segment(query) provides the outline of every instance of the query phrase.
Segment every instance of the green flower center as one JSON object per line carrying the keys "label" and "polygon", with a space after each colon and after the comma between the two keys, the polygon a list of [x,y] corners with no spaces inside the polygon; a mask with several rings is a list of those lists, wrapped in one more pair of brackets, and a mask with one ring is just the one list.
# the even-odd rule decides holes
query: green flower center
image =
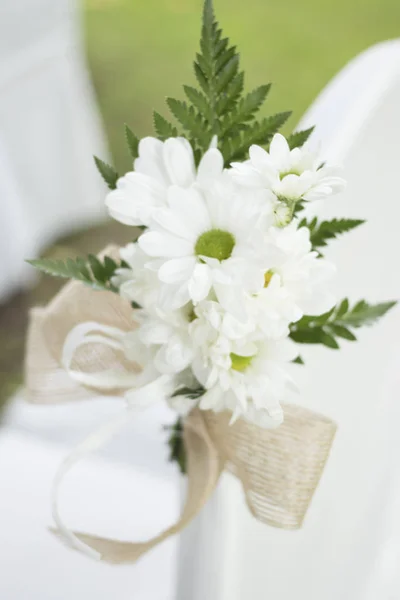
{"label": "green flower center", "polygon": [[194,307],[195,306],[191,305],[190,309],[189,309],[187,314],[188,322],[190,323],[197,319],[197,316],[195,312]]}
{"label": "green flower center", "polygon": [[300,170],[292,169],[291,170],[279,173],[280,180],[283,180],[283,178],[291,174],[299,176],[301,175],[301,172],[298,171]]}
{"label": "green flower center", "polygon": [[205,256],[222,261],[230,258],[235,244],[235,238],[231,233],[220,229],[212,229],[200,235],[195,246],[195,253],[199,256]]}
{"label": "green flower center", "polygon": [[234,353],[231,353],[230,356],[232,363],[231,368],[237,371],[243,372],[244,371],[249,367],[255,355],[249,356],[244,356],[238,355]]}

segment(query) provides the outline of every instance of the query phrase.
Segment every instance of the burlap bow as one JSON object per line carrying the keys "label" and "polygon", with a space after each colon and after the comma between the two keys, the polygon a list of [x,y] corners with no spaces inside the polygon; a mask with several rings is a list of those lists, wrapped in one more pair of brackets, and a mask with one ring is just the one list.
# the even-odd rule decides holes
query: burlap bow
{"label": "burlap bow", "polygon": [[[186,419],[184,425],[184,440],[187,456],[188,491],[185,504],[178,522],[151,540],[137,543],[125,542],[78,533],[73,535],[101,555],[102,560],[112,563],[130,563],[170,536],[179,532],[197,515],[213,492],[223,470],[228,469],[241,481],[249,509],[258,520],[273,526],[288,529],[300,528],[324,468],[337,427],[330,419],[299,406],[285,405],[285,422],[276,430],[265,430],[242,419],[229,426],[230,414],[194,409]],[[70,330],[80,323],[93,321],[128,331],[134,326],[130,304],[115,294],[95,291],[77,281],[66,285],[61,291],[45,308],[32,309],[26,356],[26,385],[29,399],[34,402],[55,403],[93,397],[102,390],[84,387],[73,381],[61,366],[61,354],[66,337]],[[137,369],[134,365],[124,361],[111,349],[102,345],[93,344],[79,350],[74,360],[74,369],[84,372],[100,371],[115,366],[127,372]]]}

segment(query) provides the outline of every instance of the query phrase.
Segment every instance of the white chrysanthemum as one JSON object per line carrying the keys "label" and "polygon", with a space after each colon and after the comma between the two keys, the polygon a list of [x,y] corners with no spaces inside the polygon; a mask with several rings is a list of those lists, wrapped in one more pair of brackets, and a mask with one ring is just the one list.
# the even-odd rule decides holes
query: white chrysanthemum
{"label": "white chrysanthemum", "polygon": [[188,188],[196,182],[201,186],[206,186],[221,174],[223,169],[223,158],[220,152],[215,148],[210,148],[204,155],[196,172],[192,147],[186,139],[180,137],[168,139],[164,142],[152,137],[145,137],[139,143],[139,156],[134,162],[134,171],[128,173],[118,180],[116,189],[107,194],[106,202],[110,215],[115,219],[127,225],[148,225],[155,208],[165,206],[168,188],[173,185],[184,188]]}
{"label": "white chrysanthemum", "polygon": [[263,427],[275,427],[282,422],[283,414],[279,403],[284,397],[291,382],[287,366],[297,354],[294,344],[287,340],[267,340],[257,328],[250,322],[244,325],[225,312],[217,302],[202,302],[195,310],[196,318],[192,323],[190,329],[195,355],[192,367],[195,376],[206,390],[200,401],[199,407],[205,410],[211,409],[217,412],[227,409],[233,412],[233,421],[240,416]]}
{"label": "white chrysanthemum", "polygon": [[115,275],[112,279],[112,284],[117,287],[121,296],[131,302],[135,302],[148,310],[154,310],[157,304],[159,293],[159,285],[157,275],[145,266],[148,261],[148,257],[141,249],[137,243],[131,243],[120,249],[120,257],[128,266],[117,270]]}
{"label": "white chrysanthemum", "polygon": [[335,298],[329,289],[329,283],[336,270],[334,265],[328,261],[318,256],[317,252],[311,250],[310,233],[309,229],[305,227],[298,228],[298,221],[294,220],[285,228],[271,228],[268,233],[269,240],[281,252],[283,257],[278,265],[270,271],[268,275],[278,274],[286,296],[286,308],[289,308],[291,301],[292,307],[286,315],[290,316],[290,321],[297,321],[303,314],[314,315],[319,315],[329,310],[335,303]]}
{"label": "white chrysanthemum", "polygon": [[175,374],[184,371],[191,363],[193,359],[192,343],[189,334],[190,317],[189,312],[189,307],[169,314],[164,314],[160,312],[158,317],[150,316],[144,311],[139,311],[135,316],[140,324],[137,330],[132,333],[132,341],[135,342],[131,348],[135,353],[143,345],[153,353],[153,363],[155,368],[159,373],[166,374]]}
{"label": "white chrysanthemum", "polygon": [[259,215],[257,205],[248,201],[247,194],[244,198],[238,193],[231,195],[231,187],[220,184],[209,190],[170,188],[168,196],[168,207],[155,212],[150,230],[140,237],[139,244],[145,253],[157,259],[152,265],[162,283],[161,301],[165,309],[174,309],[184,305],[189,301],[197,303],[207,298],[211,291],[223,307],[240,319],[246,320],[246,294],[260,291],[264,284],[264,272],[275,265],[276,255],[273,245],[269,248],[269,252],[260,254],[260,249],[264,243],[264,234],[258,227]]}
{"label": "white chrysanthemum", "polygon": [[[207,390],[200,400],[200,408],[217,412],[228,409],[233,412],[232,421],[242,417],[263,427],[275,427],[282,423],[283,413],[280,403],[285,397],[292,380],[288,371],[287,365],[296,355],[293,344],[287,340],[274,341],[270,340],[263,340],[254,344],[253,354],[243,355],[232,353],[226,356],[226,365],[211,363],[207,364],[198,359],[194,361],[193,368],[196,377]],[[210,371],[216,380],[211,384],[210,377]]]}
{"label": "white chrysanthemum", "polygon": [[271,143],[269,152],[256,145],[251,146],[249,152],[250,160],[240,163],[233,163],[231,173],[235,180],[242,185],[253,188],[265,188],[271,190],[279,200],[294,202],[301,200],[311,201],[337,193],[344,188],[345,183],[337,167],[322,164],[321,159],[305,147],[291,150],[285,138],[280,134],[276,134]]}
{"label": "white chrysanthemum", "polygon": [[264,335],[271,339],[277,339],[285,337],[289,334],[289,324],[298,320],[303,316],[303,312],[299,308],[294,300],[291,290],[285,287],[280,276],[277,272],[267,271],[265,274],[265,281],[264,288],[257,294],[248,298],[248,311],[251,321],[255,323],[258,329],[262,331]]}

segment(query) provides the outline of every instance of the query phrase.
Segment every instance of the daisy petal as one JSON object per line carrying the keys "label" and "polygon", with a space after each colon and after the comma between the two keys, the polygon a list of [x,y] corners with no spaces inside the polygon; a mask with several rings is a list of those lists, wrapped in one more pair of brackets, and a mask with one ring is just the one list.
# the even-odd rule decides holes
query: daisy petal
{"label": "daisy petal", "polygon": [[166,167],[171,183],[183,187],[189,187],[195,180],[195,168],[192,147],[180,138],[168,138],[163,145],[163,156]]}
{"label": "daisy petal", "polygon": [[147,255],[155,257],[161,256],[166,257],[182,257],[189,256],[193,253],[193,248],[190,242],[181,238],[166,233],[154,231],[150,231],[141,235],[138,241],[140,247]]}
{"label": "daisy petal", "polygon": [[215,148],[210,148],[204,155],[201,160],[198,168],[197,181],[200,186],[205,186],[209,185],[222,174],[224,163],[223,157],[220,151]]}
{"label": "daisy petal", "polygon": [[172,211],[177,214],[187,230],[194,234],[198,234],[211,228],[211,224],[209,214],[201,192],[193,188],[189,189],[182,189],[176,186],[172,186],[168,192],[168,203]]}
{"label": "daisy petal", "polygon": [[197,264],[193,272],[193,274],[188,284],[188,287],[190,296],[194,302],[198,302],[204,299],[208,294],[210,290],[212,283],[211,272],[209,267],[205,264]]}
{"label": "daisy petal", "polygon": [[163,284],[159,292],[158,302],[160,309],[167,312],[178,309],[182,307],[190,301],[190,298],[186,284],[181,285],[179,284]]}
{"label": "daisy petal", "polygon": [[162,282],[169,283],[176,283],[184,281],[190,278],[190,276],[196,264],[196,259],[193,257],[188,257],[186,258],[179,258],[170,260],[164,263],[159,270],[159,278]]}
{"label": "daisy petal", "polygon": [[280,170],[285,170],[290,168],[290,149],[288,144],[284,136],[278,133],[274,135],[274,136],[271,142],[269,152],[271,158],[274,163],[279,166]]}
{"label": "daisy petal", "polygon": [[164,186],[169,185],[169,180],[167,172],[164,165],[163,156],[163,142],[153,137],[146,137],[140,140],[138,148],[139,156],[134,163],[135,172],[141,173],[155,180]]}

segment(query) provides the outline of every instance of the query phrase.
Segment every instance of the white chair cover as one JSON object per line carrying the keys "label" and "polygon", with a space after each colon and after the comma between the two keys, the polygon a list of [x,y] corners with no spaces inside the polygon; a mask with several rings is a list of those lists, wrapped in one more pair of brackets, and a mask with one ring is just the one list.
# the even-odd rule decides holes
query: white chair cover
{"label": "white chair cover", "polygon": [[2,257],[0,269],[0,301],[29,281],[32,271],[24,265],[23,258],[33,257],[48,244],[61,235],[105,217],[103,202],[105,188],[93,164],[92,154],[107,155],[98,115],[84,62],[76,0],[2,0],[0,8],[0,212],[0,253]]}
{"label": "white chair cover", "polygon": [[[0,597],[5,600],[175,600],[177,539],[172,538],[152,551],[135,566],[115,567],[89,559],[85,556],[66,547],[47,530],[52,524],[49,500],[51,486],[55,471],[68,450],[61,445],[50,444],[43,440],[8,429],[0,430],[0,476],[2,484],[0,498],[0,525],[1,531],[0,562],[1,566]],[[126,540],[145,539],[158,533],[164,527],[178,518],[179,487],[173,477],[163,477],[142,469],[93,458],[78,466],[65,483],[62,495],[62,511],[71,526]]]}
{"label": "white chair cover", "polygon": [[[302,404],[334,419],[339,427],[331,455],[303,528],[296,532],[278,530],[256,522],[247,509],[238,482],[226,475],[214,501],[184,535],[182,556],[192,555],[191,567],[181,572],[179,600],[264,600],[268,598],[275,600],[394,600],[400,598],[400,471],[398,463],[400,452],[400,309],[396,308],[372,329],[359,330],[357,343],[343,342],[341,351],[307,347],[301,352],[307,367],[300,368]],[[338,266],[337,288],[339,297],[350,296],[351,300],[366,299],[375,302],[400,298],[399,238],[400,206],[398,179],[400,160],[400,40],[375,46],[351,62],[323,92],[301,121],[300,128],[316,123],[315,142],[321,144],[325,158],[343,162],[348,185],[344,195],[310,207],[310,212],[325,218],[346,216],[368,219],[367,224],[331,243],[326,253]]]}

